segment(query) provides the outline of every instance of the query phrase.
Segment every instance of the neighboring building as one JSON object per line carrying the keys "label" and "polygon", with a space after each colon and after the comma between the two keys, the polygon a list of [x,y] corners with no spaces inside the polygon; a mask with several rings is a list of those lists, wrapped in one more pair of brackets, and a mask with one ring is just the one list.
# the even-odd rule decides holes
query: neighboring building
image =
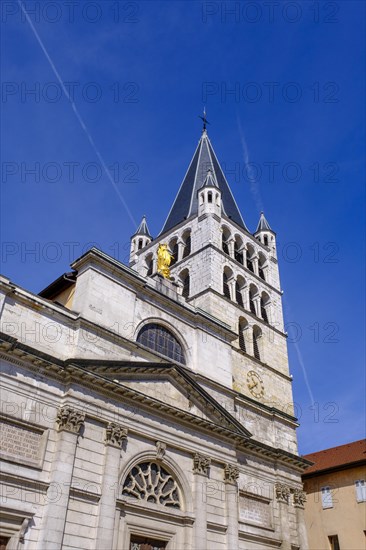
{"label": "neighboring building", "polygon": [[[262,213],[254,235],[247,229],[204,129],[194,156],[160,235],[153,241],[144,218],[132,239],[130,267],[93,248],[72,264],[72,272],[65,274],[36,296],[5,278],[1,279],[2,448],[1,452],[2,512],[0,526],[1,544],[8,549],[68,550],[77,549],[262,550],[266,548],[307,549],[301,474],[310,462],[298,456],[292,390],[282,312],[282,296],[276,251],[276,236]],[[170,281],[157,274],[156,261],[158,244],[167,244],[174,255]]]}
{"label": "neighboring building", "polygon": [[365,550],[366,544],[366,440],[361,440],[352,443],[309,454],[304,457],[314,463],[303,476],[304,488],[307,494],[307,499],[305,507],[305,518],[310,550]]}

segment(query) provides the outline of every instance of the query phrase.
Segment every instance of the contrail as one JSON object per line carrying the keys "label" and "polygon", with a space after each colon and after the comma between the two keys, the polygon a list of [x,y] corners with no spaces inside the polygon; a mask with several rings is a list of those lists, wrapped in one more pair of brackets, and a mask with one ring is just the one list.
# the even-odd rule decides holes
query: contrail
{"label": "contrail", "polygon": [[253,170],[249,165],[250,162],[249,157],[249,153],[247,143],[245,137],[238,114],[237,115],[237,121],[241,142],[243,150],[244,161],[247,168],[250,187],[250,190],[258,210],[260,212],[264,210],[263,203],[260,192],[259,185],[258,181],[256,181],[256,175]]}
{"label": "contrail", "polygon": [[76,116],[91,145],[101,164],[108,178],[119,198],[135,228],[136,228],[137,224],[130,210],[118,188],[104,160],[95,143],[82,118],[78,111],[75,103],[70,96],[54,64],[43,43],[25,9],[21,1],[17,1],[26,18],[33,32],[55,75],[66,97],[69,101]]}
{"label": "contrail", "polygon": [[[310,399],[312,406],[314,406],[315,401],[307,373],[305,365],[300,348],[298,344],[298,342],[294,341],[294,344],[298,359],[300,365],[303,373],[305,383]],[[283,301],[284,307],[289,315],[289,318],[291,315],[291,309],[287,299],[286,300],[283,296]]]}

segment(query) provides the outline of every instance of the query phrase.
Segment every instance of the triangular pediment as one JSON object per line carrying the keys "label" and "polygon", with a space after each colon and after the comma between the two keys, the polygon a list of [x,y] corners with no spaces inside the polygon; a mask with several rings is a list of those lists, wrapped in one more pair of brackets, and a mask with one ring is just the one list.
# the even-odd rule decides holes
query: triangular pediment
{"label": "triangular pediment", "polygon": [[231,432],[246,438],[251,436],[250,432],[225,409],[204,389],[197,383],[192,375],[184,368],[174,364],[146,363],[119,361],[72,360],[72,364],[90,373],[94,373],[115,384],[121,389],[125,389],[143,398],[145,404],[149,404],[154,408],[170,410],[178,416],[189,418],[203,425],[212,425],[226,432]]}

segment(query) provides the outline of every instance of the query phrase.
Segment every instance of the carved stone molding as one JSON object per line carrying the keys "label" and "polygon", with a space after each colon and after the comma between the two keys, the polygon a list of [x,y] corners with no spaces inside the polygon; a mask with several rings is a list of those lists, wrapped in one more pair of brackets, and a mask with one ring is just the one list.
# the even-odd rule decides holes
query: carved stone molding
{"label": "carved stone molding", "polygon": [[82,412],[69,406],[64,406],[58,410],[57,415],[56,421],[58,425],[58,431],[68,431],[77,434],[79,433],[80,429],[84,424],[85,417],[85,413]]}
{"label": "carved stone molding", "polygon": [[107,427],[106,430],[105,440],[105,444],[116,447],[121,448],[123,441],[127,438],[128,430],[119,425],[115,423],[110,422]]}
{"label": "carved stone molding", "polygon": [[156,441],[155,446],[156,444],[156,458],[160,460],[162,460],[166,452],[166,443],[160,441]]}
{"label": "carved stone molding", "polygon": [[211,463],[211,459],[202,455],[198,454],[200,453],[195,453],[193,460],[193,472],[196,474],[200,474],[208,476],[209,472],[209,468]]}
{"label": "carved stone molding", "polygon": [[306,500],[306,493],[303,491],[299,489],[293,489],[293,502],[295,507],[300,508],[304,508]]}
{"label": "carved stone molding", "polygon": [[224,478],[225,482],[233,483],[237,483],[236,482],[239,477],[239,471],[238,467],[234,466],[231,464],[226,464],[224,468]]}
{"label": "carved stone molding", "polygon": [[287,485],[280,483],[276,483],[275,486],[275,491],[276,499],[280,502],[282,502],[288,505],[290,493],[290,489]]}

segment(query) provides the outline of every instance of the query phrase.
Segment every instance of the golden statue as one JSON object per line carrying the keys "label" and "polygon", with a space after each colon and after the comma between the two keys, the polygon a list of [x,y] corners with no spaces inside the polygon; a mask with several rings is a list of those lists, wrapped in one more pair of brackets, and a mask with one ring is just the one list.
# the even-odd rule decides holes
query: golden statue
{"label": "golden statue", "polygon": [[170,277],[170,272],[169,268],[171,261],[173,257],[171,253],[169,252],[167,244],[159,244],[157,252],[157,272],[163,276],[164,278],[169,279]]}

